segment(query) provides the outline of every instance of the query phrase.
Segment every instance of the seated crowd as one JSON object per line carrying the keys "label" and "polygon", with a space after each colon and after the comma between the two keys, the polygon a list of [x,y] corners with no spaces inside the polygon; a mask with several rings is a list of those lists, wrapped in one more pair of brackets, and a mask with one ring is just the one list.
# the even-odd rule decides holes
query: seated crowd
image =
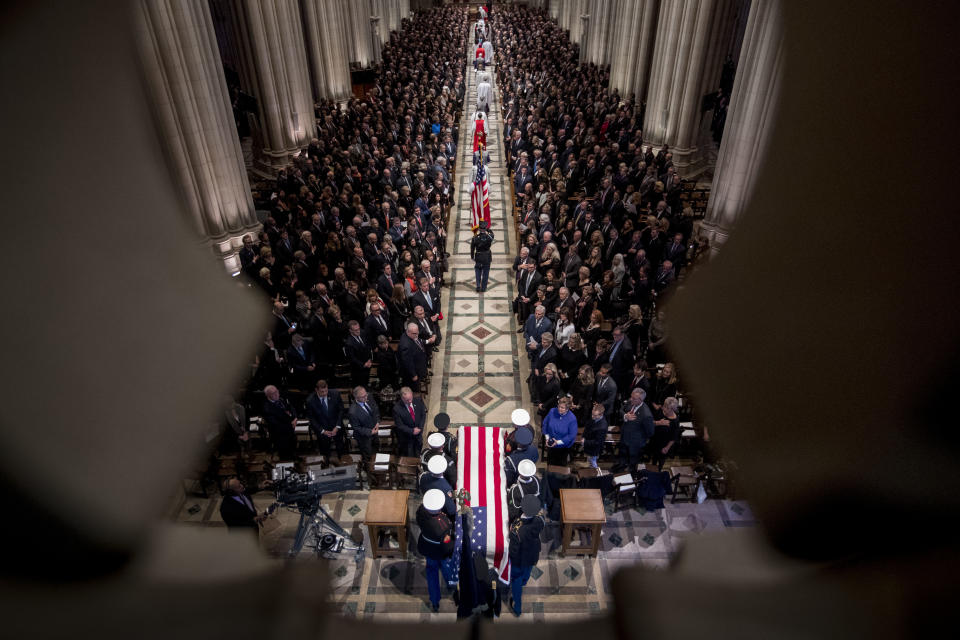
{"label": "seated crowd", "polygon": [[[401,33],[394,32],[384,50],[377,83],[363,99],[353,98],[343,106],[330,102],[317,105],[317,135],[291,166],[279,172],[269,205],[270,214],[256,238],[248,236],[240,253],[243,277],[262,291],[274,317],[249,382],[245,405],[231,403],[226,416],[242,447],[250,442],[247,426],[235,413],[246,408],[261,417],[260,430],[270,450],[286,461],[295,456],[297,416],[306,417],[322,454],[346,455],[349,446],[339,425],[349,415],[357,448],[365,461],[373,455],[381,412],[393,417],[394,400],[402,415],[422,425],[425,409],[417,395],[426,392],[431,356],[440,345],[441,293],[446,267],[447,221],[454,194],[452,175],[465,89],[466,56],[462,46],[468,25],[464,10],[448,7],[418,13],[414,19],[404,19]],[[398,443],[403,453],[414,453],[413,431],[398,424]],[[338,386],[351,391],[341,396]]]}
{"label": "seated crowd", "polygon": [[691,244],[692,217],[680,212],[682,183],[667,147],[655,152],[642,144],[641,117],[636,116],[633,95],[625,100],[608,87],[609,69],[578,63],[578,48],[543,10],[518,9],[500,11],[494,22],[498,68],[511,71],[497,75],[505,110],[503,132],[518,210],[520,250],[513,263],[517,294],[514,304],[530,364],[529,385],[535,413],[540,415],[550,463],[565,464],[575,443],[593,467],[606,443],[619,443],[618,468],[649,459],[661,467],[680,439],[677,372],[669,357],[661,305],[697,248]]}

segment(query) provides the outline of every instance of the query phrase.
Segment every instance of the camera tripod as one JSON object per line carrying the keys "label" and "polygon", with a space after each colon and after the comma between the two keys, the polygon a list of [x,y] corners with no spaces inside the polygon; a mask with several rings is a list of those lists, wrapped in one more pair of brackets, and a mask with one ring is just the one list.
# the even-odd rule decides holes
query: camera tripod
{"label": "camera tripod", "polygon": [[288,553],[288,558],[295,559],[310,538],[309,547],[313,549],[315,554],[320,557],[331,558],[342,551],[353,551],[358,565],[363,562],[365,551],[363,544],[355,542],[349,533],[340,526],[320,505],[319,500],[315,503],[296,505],[300,517],[293,545]]}

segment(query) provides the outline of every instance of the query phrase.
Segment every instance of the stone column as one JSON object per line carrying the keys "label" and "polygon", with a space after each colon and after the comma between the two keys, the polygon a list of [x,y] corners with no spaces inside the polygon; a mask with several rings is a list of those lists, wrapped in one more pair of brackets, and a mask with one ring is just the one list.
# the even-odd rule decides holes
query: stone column
{"label": "stone column", "polygon": [[134,7],[138,42],[153,110],[174,180],[192,218],[194,228],[216,251],[232,274],[240,268],[237,252],[242,245],[242,235],[255,231],[258,226],[210,13],[208,3],[189,0],[139,0]]}
{"label": "stone column", "polygon": [[315,133],[314,109],[298,0],[274,0],[268,3],[256,0],[231,3],[243,47],[249,51],[251,84],[258,103],[262,145],[260,161],[269,169],[281,168],[289,162],[290,156],[305,148]]}
{"label": "stone column", "polygon": [[633,93],[638,105],[644,100],[650,72],[650,65],[660,0],[619,0],[611,40],[611,77],[610,86],[620,90],[620,95],[626,97]]}
{"label": "stone column", "polygon": [[611,64],[612,38],[615,31],[615,18],[617,12],[625,2],[621,0],[590,0],[587,10],[590,15],[590,19],[587,30],[585,48],[586,48],[585,61],[601,65]]}
{"label": "stone column", "polygon": [[350,52],[349,61],[357,64],[362,68],[366,68],[375,63],[374,48],[370,20],[372,13],[371,0],[330,0],[341,5],[342,9],[348,20],[347,27],[349,34],[347,38],[348,48]]}
{"label": "stone column", "polygon": [[581,65],[587,62],[587,53],[588,39],[591,17],[589,14],[581,14],[579,17],[580,30],[579,28],[580,39],[579,60]]}
{"label": "stone column", "polygon": [[378,65],[381,60],[381,48],[383,43],[382,38],[382,18],[378,15],[373,15],[369,17],[369,25],[371,37],[373,44],[373,62]]}
{"label": "stone column", "polygon": [[308,51],[312,76],[315,102],[325,99],[342,100],[350,97],[352,89],[348,56],[346,25],[348,21],[342,2],[330,2],[326,0],[301,0],[306,44]]}
{"label": "stone column", "polygon": [[715,255],[726,240],[751,196],[755,179],[766,153],[768,134],[772,125],[770,117],[776,110],[780,87],[780,76],[783,70],[784,48],[780,0],[753,0],[749,13],[744,40],[730,102],[726,127],[720,149],[711,193],[702,230],[711,245],[711,255]]}
{"label": "stone column", "polygon": [[716,20],[720,19],[732,0],[687,0],[683,2],[669,1],[663,3],[659,15],[644,122],[644,142],[657,147],[670,146],[678,173],[685,178],[695,175],[703,169],[697,144],[704,79],[709,63],[710,36]]}
{"label": "stone column", "polygon": [[550,0],[548,7],[548,13],[549,17],[556,21],[560,24],[561,7],[560,4],[561,4],[559,0]]}

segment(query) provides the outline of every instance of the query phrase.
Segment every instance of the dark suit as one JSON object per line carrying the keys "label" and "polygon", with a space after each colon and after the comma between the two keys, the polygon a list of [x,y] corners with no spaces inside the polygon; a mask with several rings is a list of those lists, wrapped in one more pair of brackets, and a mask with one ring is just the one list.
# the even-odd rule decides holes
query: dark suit
{"label": "dark suit", "polygon": [[556,363],[558,354],[557,350],[552,344],[546,349],[542,348],[536,352],[531,363],[531,369],[540,371],[540,375],[542,375],[544,368],[547,364]]}
{"label": "dark suit", "polygon": [[220,515],[226,526],[230,529],[259,531],[259,524],[253,519],[257,516],[257,512],[250,495],[245,493],[241,495],[225,495],[220,506]]}
{"label": "dark suit", "polygon": [[579,281],[579,269],[582,264],[582,261],[579,256],[578,252],[571,247],[561,265],[563,271],[564,285],[572,292],[577,291],[577,285]]}
{"label": "dark suit", "polygon": [[294,424],[297,415],[292,405],[281,397],[276,402],[265,401],[263,412],[264,427],[267,429],[269,437],[275,444],[278,454],[282,460],[293,460],[296,446],[296,436]]}
{"label": "dark suit", "polygon": [[427,316],[432,316],[439,313],[439,305],[429,291],[425,293],[421,290],[419,290],[410,297],[411,308],[412,308],[418,305],[423,307],[424,311]]}
{"label": "dark suit", "polygon": [[[345,430],[342,425],[344,410],[340,392],[330,388],[323,399],[315,392],[310,395],[306,403],[306,413],[310,423],[310,427],[318,441],[318,447],[322,455],[329,456],[331,451],[331,445],[334,445],[338,456],[344,455],[348,450],[345,437]],[[331,431],[339,427],[334,436],[324,435],[323,431]]]}
{"label": "dark suit", "polygon": [[315,360],[312,348],[308,343],[302,343],[300,352],[292,345],[287,349],[286,356],[288,364],[292,367],[296,383],[302,387],[309,388],[313,385],[314,371],[309,370],[309,366],[315,365]]}
{"label": "dark suit", "polygon": [[[412,319],[419,327],[419,335],[421,343],[425,347],[428,359],[439,346],[442,340],[440,330],[438,325],[430,320],[428,315],[421,319]],[[433,344],[427,346],[426,341],[430,336],[437,336]]]}
{"label": "dark suit", "polygon": [[[394,404],[393,413],[398,440],[400,455],[405,456],[418,457],[423,449],[422,437],[426,418],[426,408],[421,398],[413,397],[412,404],[414,415],[412,419],[407,405],[400,399]],[[416,434],[412,433],[415,428],[421,431]]]}
{"label": "dark suit", "polygon": [[389,318],[381,312],[379,319],[373,314],[369,315],[366,319],[363,326],[364,332],[371,343],[375,343],[378,336],[382,335],[390,339],[391,337]]}
{"label": "dark suit", "polygon": [[[427,355],[424,347],[418,340],[414,341],[405,332],[400,338],[398,352],[399,368],[403,384],[409,386],[415,390],[419,390],[421,381],[423,382],[427,374]],[[415,382],[414,377],[418,378]]]}
{"label": "dark suit", "polygon": [[609,376],[602,380],[597,379],[596,387],[595,402],[604,406],[604,416],[609,421],[613,415],[617,394],[617,385],[613,378]]}
{"label": "dark suit", "polygon": [[[543,333],[552,331],[553,325],[551,321],[545,316],[539,321],[539,325],[534,313],[531,313],[525,323],[523,332],[525,345],[528,345],[533,339],[539,346],[541,343],[541,337]],[[532,352],[528,351],[532,360],[536,352]],[[537,353],[540,347],[538,346]]]}
{"label": "dark suit", "polygon": [[[537,296],[537,289],[542,280],[542,276],[535,270],[533,271],[525,271],[521,276],[517,286],[518,297],[518,314],[520,318],[524,319],[533,313],[534,302]],[[530,298],[531,302],[525,303],[519,300],[522,297]]]}
{"label": "dark suit", "polygon": [[377,280],[376,289],[378,294],[384,301],[388,301],[392,297],[393,291],[393,287],[395,283],[391,276],[382,273]]}
{"label": "dark suit", "polygon": [[353,435],[364,461],[368,461],[372,458],[374,449],[373,443],[375,436],[371,430],[378,424],[380,419],[379,410],[376,403],[368,396],[365,409],[358,403],[352,404],[348,412],[348,418],[353,430]]}
{"label": "dark suit", "polygon": [[[642,403],[635,412],[635,419],[625,421],[621,429],[620,458],[621,463],[627,464],[632,471],[639,462],[641,454],[649,439],[655,431],[655,426],[651,411],[646,403]],[[623,404],[622,413],[627,415],[632,409],[632,402],[628,400]]]}
{"label": "dark suit", "polygon": [[368,361],[372,361],[372,351],[366,338],[362,334],[358,336],[349,335],[344,342],[344,349],[350,366],[351,374],[351,382],[353,386],[362,386],[366,387],[369,383],[370,373],[370,369],[363,365]]}
{"label": "dark suit", "polygon": [[629,381],[631,375],[634,362],[634,348],[629,339],[625,334],[618,348],[615,342],[611,347],[610,356],[608,360],[612,366],[611,375],[617,383],[618,389],[625,389]]}

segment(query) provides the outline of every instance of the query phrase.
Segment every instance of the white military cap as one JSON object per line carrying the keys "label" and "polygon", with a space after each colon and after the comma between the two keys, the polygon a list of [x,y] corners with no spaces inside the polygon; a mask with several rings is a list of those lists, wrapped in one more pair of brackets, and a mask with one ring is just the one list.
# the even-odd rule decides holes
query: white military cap
{"label": "white military cap", "polygon": [[535,475],[536,471],[536,466],[534,462],[528,459],[523,459],[519,464],[517,468],[519,475],[523,477],[530,477]]}
{"label": "white military cap", "polygon": [[423,500],[423,507],[429,511],[440,511],[443,507],[445,503],[445,494],[439,489],[430,489],[425,494]]}
{"label": "white military cap", "polygon": [[429,472],[433,474],[443,474],[447,468],[447,462],[443,455],[435,455],[429,459],[427,465]]}
{"label": "white military cap", "polygon": [[530,415],[525,409],[519,408],[513,411],[511,415],[512,423],[516,426],[524,426],[530,424]]}
{"label": "white military cap", "polygon": [[429,447],[434,448],[440,448],[444,446],[445,440],[444,436],[438,432],[433,432],[428,436],[427,441]]}

